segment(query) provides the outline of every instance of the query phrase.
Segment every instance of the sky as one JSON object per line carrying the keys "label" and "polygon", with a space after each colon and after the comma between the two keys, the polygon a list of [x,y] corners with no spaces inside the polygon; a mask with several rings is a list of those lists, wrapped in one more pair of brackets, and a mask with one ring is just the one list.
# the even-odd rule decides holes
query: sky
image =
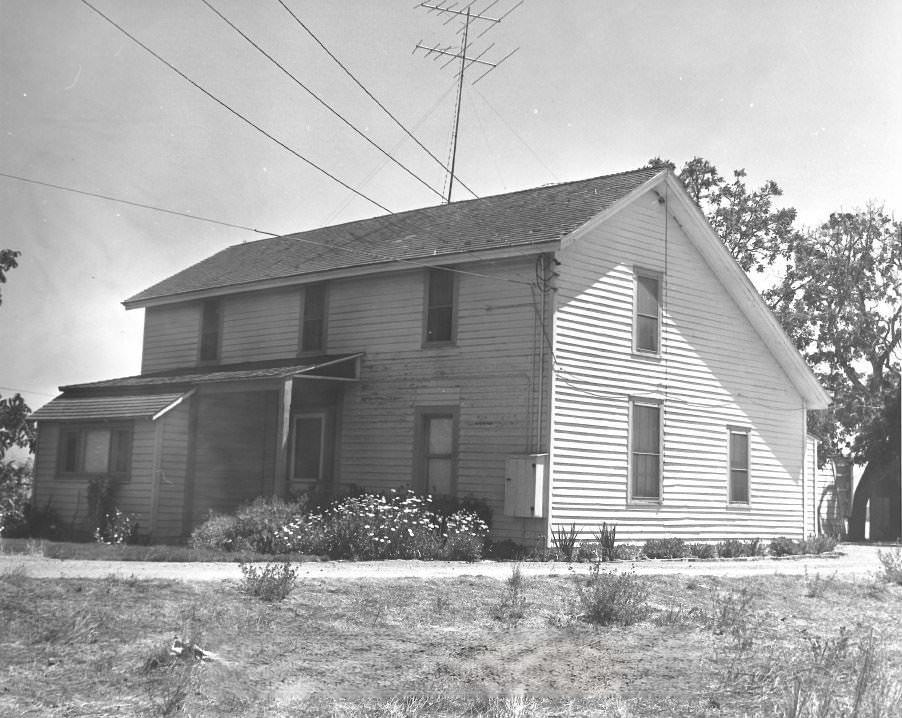
{"label": "sky", "polygon": [[[477,84],[464,84],[456,174],[479,196],[634,169],[658,155],[678,163],[701,155],[726,174],[743,167],[754,186],[772,178],[783,188],[783,204],[797,208],[800,225],[817,226],[833,211],[852,210],[874,200],[898,217],[902,209],[902,4],[896,0],[701,1],[527,0],[471,46],[493,61],[517,51]],[[0,0],[0,172],[281,234],[382,214],[382,209],[345,188],[237,118],[77,0]],[[120,301],[227,246],[256,239],[261,235],[0,177],[1,247],[20,250],[19,265],[0,288],[0,396],[20,391],[33,409],[52,399],[59,386],[139,373],[143,310],[125,311]],[[354,84],[276,0],[208,0],[227,18],[364,134],[421,179],[413,178],[346,126],[199,0],[90,0],[93,5],[199,85],[296,152],[393,212],[441,203],[445,171],[410,139]],[[459,22],[415,6],[415,0],[283,0],[314,34],[432,153],[447,163],[456,97],[455,70],[413,51],[417,43],[457,45]],[[518,0],[499,0],[487,15],[504,14]],[[458,185],[453,199],[471,197]]]}

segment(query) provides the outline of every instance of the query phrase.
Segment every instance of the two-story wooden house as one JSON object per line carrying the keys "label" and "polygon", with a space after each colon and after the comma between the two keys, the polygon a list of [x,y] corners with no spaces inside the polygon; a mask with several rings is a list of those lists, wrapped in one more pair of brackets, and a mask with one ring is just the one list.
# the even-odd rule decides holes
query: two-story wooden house
{"label": "two-story wooden house", "polygon": [[695,539],[803,534],[815,530],[806,479],[806,410],[827,407],[828,397],[672,172],[641,170],[432,207],[232,246],[124,301],[128,309],[145,309],[142,375],[62,388],[62,394],[35,413],[40,429],[34,500],[51,503],[66,519],[84,514],[89,477],[108,474],[120,477],[119,502],[157,540],[174,540],[186,534],[212,510],[227,511],[256,496],[348,485],[380,489],[409,486],[421,491],[483,498],[494,508],[493,535],[529,543],[572,521],[588,533],[604,521],[616,523],[622,539],[673,536]]}

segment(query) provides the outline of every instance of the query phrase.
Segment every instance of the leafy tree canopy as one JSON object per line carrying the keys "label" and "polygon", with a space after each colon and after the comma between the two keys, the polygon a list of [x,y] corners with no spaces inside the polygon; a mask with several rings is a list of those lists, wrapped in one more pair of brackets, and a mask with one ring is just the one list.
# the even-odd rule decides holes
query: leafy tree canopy
{"label": "leafy tree canopy", "polygon": [[[0,461],[4,457],[7,450],[13,446],[17,446],[33,450],[35,441],[34,422],[28,418],[31,411],[19,393],[5,399],[0,396]],[[0,249],[0,284],[6,283],[6,273],[17,266],[17,258],[21,252],[8,249]],[[2,303],[2,296],[0,296],[0,303]]]}
{"label": "leafy tree canopy", "polygon": [[[792,208],[776,208],[773,201],[783,193],[775,181],[768,180],[756,190],[747,188],[744,170],[734,170],[732,181],[725,180],[711,163],[697,156],[683,165],[678,175],[732,255],[746,272],[774,269],[781,277],[763,295],[782,325],[834,399],[828,411],[809,413],[809,430],[819,436],[827,449],[844,453],[859,463],[875,459],[888,460],[899,455],[898,407],[900,386],[900,342],[902,338],[902,224],[891,219],[881,207],[869,206],[860,211],[832,214],[827,222],[812,231],[795,228],[796,211]],[[648,166],[677,169],[671,161],[654,157]]]}
{"label": "leafy tree canopy", "polygon": [[[0,249],[0,284],[6,283],[6,273],[11,269],[17,267],[17,258],[21,253],[18,251],[7,249]],[[2,294],[0,294],[0,303],[2,303]]]}

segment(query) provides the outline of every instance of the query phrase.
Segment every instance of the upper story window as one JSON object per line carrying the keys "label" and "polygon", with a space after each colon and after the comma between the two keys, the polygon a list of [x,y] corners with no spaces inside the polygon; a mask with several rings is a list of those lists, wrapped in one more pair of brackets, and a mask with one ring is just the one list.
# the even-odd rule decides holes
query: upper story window
{"label": "upper story window", "polygon": [[729,428],[729,503],[749,503],[749,498],[749,429]]}
{"label": "upper story window", "polygon": [[455,333],[455,277],[453,272],[445,269],[430,269],[427,278],[425,332],[424,343],[449,343],[454,341]]}
{"label": "upper story window", "polygon": [[95,474],[127,477],[130,469],[132,436],[130,428],[126,427],[79,426],[65,428],[61,431],[59,469],[61,473]]}
{"label": "upper story window", "polygon": [[323,351],[325,344],[326,284],[314,284],[305,286],[303,297],[303,313],[301,323],[300,352]]}
{"label": "upper story window", "polygon": [[660,350],[661,303],[660,298],[660,274],[640,269],[635,269],[634,334],[634,350],[638,352],[658,354]]}
{"label": "upper story window", "polygon": [[661,500],[661,407],[659,403],[633,400],[631,407],[630,446],[630,499],[647,500]]}
{"label": "upper story window", "polygon": [[219,357],[221,326],[221,310],[220,301],[216,299],[203,301],[199,358],[201,362],[208,362],[217,361]]}

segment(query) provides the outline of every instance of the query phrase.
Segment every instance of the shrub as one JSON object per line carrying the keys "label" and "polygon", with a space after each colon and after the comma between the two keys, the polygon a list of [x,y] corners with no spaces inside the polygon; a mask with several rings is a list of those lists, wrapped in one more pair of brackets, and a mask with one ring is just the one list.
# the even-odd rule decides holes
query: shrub
{"label": "shrub", "polygon": [[603,550],[600,544],[596,541],[581,541],[576,550],[576,560],[580,562],[593,562],[602,561]]}
{"label": "shrub", "polygon": [[686,546],[690,556],[703,559],[709,559],[717,557],[715,545],[702,543],[693,543]]}
{"label": "shrub", "polygon": [[198,549],[211,549],[223,551],[232,551],[236,548],[235,541],[237,537],[237,519],[233,516],[222,515],[211,512],[207,520],[192,532],[190,542],[192,547]]}
{"label": "shrub", "polygon": [[626,626],[631,625],[645,618],[649,612],[648,600],[649,592],[646,582],[632,572],[622,573],[602,571],[599,563],[595,563],[590,570],[589,576],[584,579],[577,577],[576,582],[579,599],[582,609],[581,617],[588,622],[598,625],[606,625],[617,624]]}
{"label": "shrub", "polygon": [[101,525],[95,528],[94,539],[97,543],[114,544],[130,544],[136,541],[138,533],[138,524],[135,515],[122,512],[118,507],[111,512],[106,514]]}
{"label": "shrub", "polygon": [[32,462],[20,462],[8,461],[0,463],[0,536],[19,537],[23,535],[27,526],[26,513],[30,501],[32,490]]}
{"label": "shrub", "polygon": [[769,547],[770,553],[774,556],[801,555],[803,552],[802,542],[786,537],[777,537],[772,540]]}
{"label": "shrub", "polygon": [[510,539],[505,539],[500,541],[491,541],[487,542],[485,552],[487,556],[499,560],[511,560],[520,561],[525,559],[530,555],[530,550],[526,547]]}
{"label": "shrub", "polygon": [[292,567],[291,562],[271,562],[264,565],[259,569],[251,564],[239,564],[244,578],[241,583],[241,590],[248,595],[256,597],[265,602],[273,602],[283,600],[290,594],[294,587],[298,571]]}
{"label": "shrub", "polygon": [[525,617],[527,604],[525,593],[525,583],[519,563],[512,567],[511,575],[506,579],[503,591],[497,606],[492,608],[492,617],[513,628]]}
{"label": "shrub", "polygon": [[682,558],[688,555],[688,549],[682,539],[676,538],[668,538],[664,539],[651,539],[647,540],[642,549],[643,554],[650,559],[663,558]]}
{"label": "shrub", "polygon": [[302,513],[304,508],[304,502],[287,502],[277,497],[258,497],[249,503],[239,507],[235,514],[235,538],[236,548],[263,554],[278,553],[277,537],[282,527]]}
{"label": "shrub", "polygon": [[617,560],[628,561],[633,561],[639,558],[642,553],[642,547],[634,544],[621,544],[614,547],[613,554],[613,558]]}
{"label": "shrub", "polygon": [[882,565],[882,574],[880,577],[887,582],[902,585],[902,549],[896,547],[887,551],[879,550],[878,557]]}
{"label": "shrub", "polygon": [[748,540],[728,539],[717,544],[716,549],[717,554],[722,558],[751,557],[758,555],[760,548],[760,540],[756,538]]}
{"label": "shrub", "polygon": [[811,554],[820,554],[833,551],[839,541],[834,536],[824,535],[813,536],[813,535],[802,541],[802,553]]}
{"label": "shrub", "polygon": [[554,545],[561,553],[566,561],[571,562],[574,558],[574,552],[577,540],[577,532],[575,523],[570,523],[569,529],[559,524],[552,529],[552,540]]}

